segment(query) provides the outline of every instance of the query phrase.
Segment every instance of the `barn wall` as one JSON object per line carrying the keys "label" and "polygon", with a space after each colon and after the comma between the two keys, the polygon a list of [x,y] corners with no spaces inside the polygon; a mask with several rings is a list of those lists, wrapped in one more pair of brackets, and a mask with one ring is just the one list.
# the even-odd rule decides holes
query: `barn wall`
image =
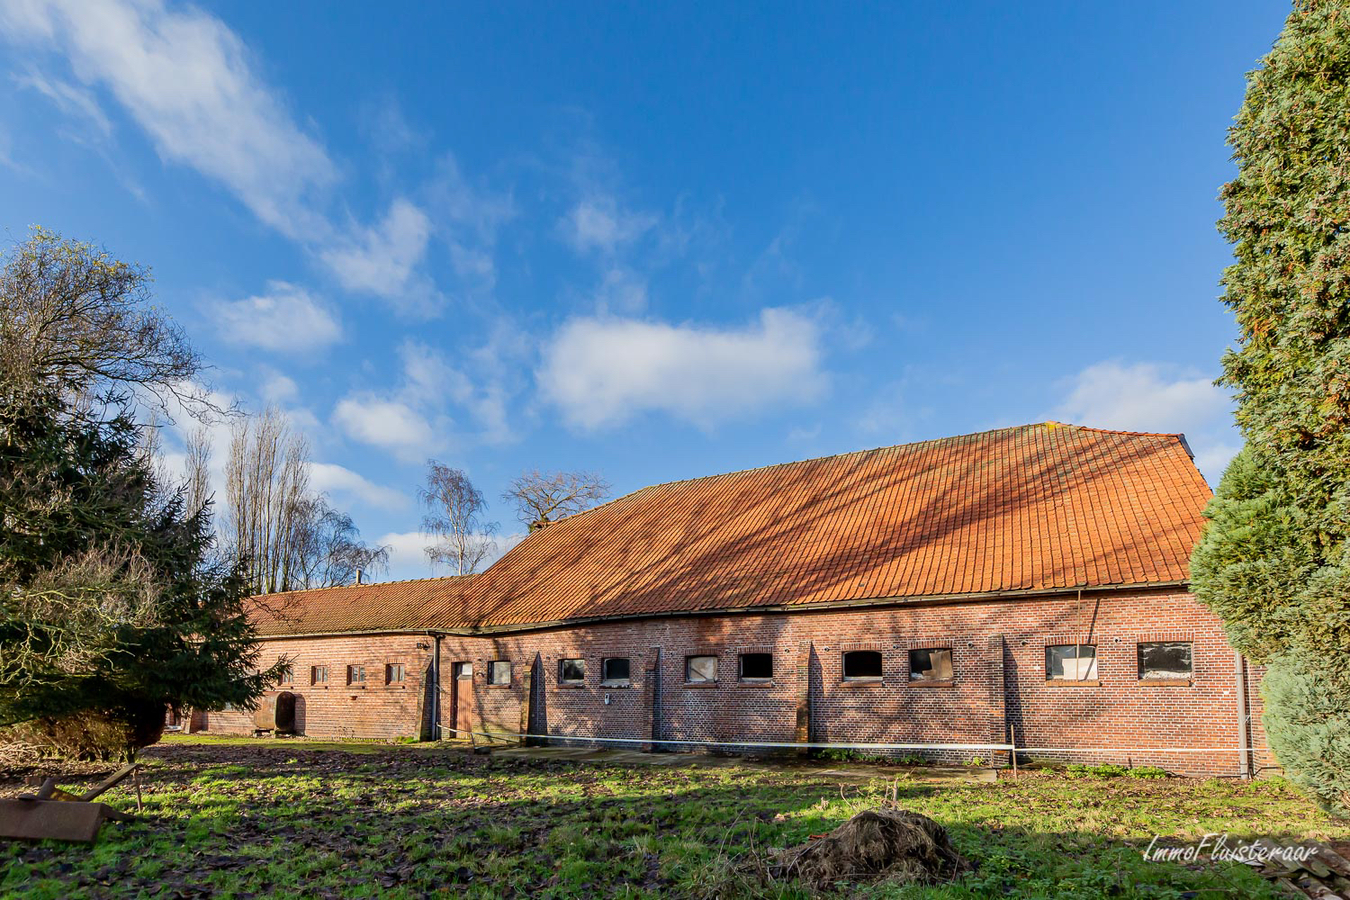
{"label": "barn wall", "polygon": [[[523,730],[526,714],[551,736],[627,738],[633,748],[678,741],[813,741],[911,743],[1002,743],[1014,733],[1021,748],[1102,748],[1099,753],[1037,753],[1069,761],[1159,765],[1175,772],[1230,775],[1239,771],[1235,660],[1218,620],[1184,591],[1136,591],[934,605],[788,614],[661,618],[479,638],[444,637],[442,644],[444,722],[451,724],[449,685],[454,662],[473,662],[473,677],[457,687],[472,694],[472,730],[513,736]],[[268,641],[269,652],[296,654],[296,676],[325,659],[334,675],[353,660],[372,665],[405,658],[410,682],[401,690],[295,687],[306,707],[304,732],[316,736],[394,737],[419,733],[421,680],[431,656],[412,649],[423,636]],[[1136,644],[1159,639],[1192,642],[1194,674],[1187,684],[1158,685],[1138,679]],[[1072,642],[1096,644],[1099,683],[1086,686],[1048,683],[1045,676],[1045,646]],[[951,648],[955,674],[950,684],[920,684],[909,681],[908,652],[912,648]],[[882,680],[851,683],[842,679],[842,653],[858,648],[882,653]],[[771,683],[741,683],[737,678],[738,655],[749,652],[773,652],[775,674]],[[685,684],[685,658],[692,655],[717,656],[717,683],[710,685]],[[600,668],[605,657],[629,657],[632,681],[626,685],[602,685]],[[1248,667],[1248,697],[1253,709],[1252,742],[1266,744],[1259,723],[1259,669]],[[584,658],[586,679],[581,686],[559,684],[559,660]],[[511,661],[511,684],[487,684],[489,661]],[[210,730],[239,730],[252,722],[214,713]],[[530,707],[530,675],[540,680]],[[1176,752],[1175,748],[1225,748],[1206,752]],[[989,758],[986,750],[950,755]]]}
{"label": "barn wall", "polygon": [[[329,739],[370,738],[394,740],[421,737],[425,689],[433,652],[418,645],[432,647],[432,639],[425,635],[378,635],[264,640],[260,663],[266,667],[285,657],[291,660],[293,681],[269,692],[271,698],[284,689],[296,695],[296,730],[306,736]],[[254,714],[243,710],[203,713],[205,731],[229,734],[251,734],[254,729]],[[347,683],[347,666],[364,665],[366,680],[362,683]],[[391,683],[386,680],[386,666],[400,663],[404,669],[404,681]],[[326,665],[329,677],[326,683],[312,683],[312,668]]]}

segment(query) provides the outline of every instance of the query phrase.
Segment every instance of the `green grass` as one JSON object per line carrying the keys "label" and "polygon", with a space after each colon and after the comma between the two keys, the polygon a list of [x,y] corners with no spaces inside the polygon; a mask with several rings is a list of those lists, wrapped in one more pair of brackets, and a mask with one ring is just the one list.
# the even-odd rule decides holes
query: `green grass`
{"label": "green grass", "polygon": [[[893,794],[900,806],[937,818],[978,869],[955,884],[934,887],[848,886],[840,895],[907,898],[1048,897],[1186,898],[1279,896],[1255,875],[1240,865],[1144,862],[1139,851],[1157,833],[1176,843],[1214,832],[1246,837],[1349,839],[1350,826],[1329,821],[1284,782],[1159,779],[1039,772],[994,783],[920,783],[894,769],[848,784],[809,768],[605,766],[541,760],[509,760],[415,747],[242,740],[177,740],[145,752],[142,782],[146,814],[135,824],[108,823],[95,846],[0,844],[0,896],[30,898],[167,897],[203,891],[226,897],[419,897],[441,894],[471,897],[808,897],[802,886],[761,881],[753,864],[767,849],[800,843]],[[120,809],[134,809],[134,789],[124,784],[105,797]]]}

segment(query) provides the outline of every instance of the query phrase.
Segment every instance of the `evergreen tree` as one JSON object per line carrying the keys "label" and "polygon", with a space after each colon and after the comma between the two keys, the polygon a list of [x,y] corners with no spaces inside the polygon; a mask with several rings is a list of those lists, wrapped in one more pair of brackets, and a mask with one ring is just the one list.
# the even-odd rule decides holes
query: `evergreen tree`
{"label": "evergreen tree", "polygon": [[162,483],[133,414],[138,389],[180,391],[167,381],[195,371],[195,356],[172,325],[142,304],[145,275],[90,248],[37,231],[0,272],[0,596],[0,722],[10,736],[38,740],[81,755],[129,754],[158,738],[168,707],[218,709],[227,704],[251,706],[278,672],[255,672],[258,652],[243,605],[247,591],[240,573],[213,561],[209,510],[187,508],[187,490]]}
{"label": "evergreen tree", "polygon": [[1227,210],[1219,228],[1234,245],[1235,262],[1223,273],[1224,301],[1235,313],[1240,345],[1225,356],[1223,382],[1236,390],[1245,447],[1226,472],[1206,515],[1211,519],[1191,562],[1195,594],[1223,618],[1235,647],[1270,667],[1264,684],[1265,724],[1274,753],[1291,776],[1331,811],[1350,814],[1350,1],[1298,0],[1272,52],[1249,77],[1246,99],[1228,138],[1240,171],[1221,193]]}

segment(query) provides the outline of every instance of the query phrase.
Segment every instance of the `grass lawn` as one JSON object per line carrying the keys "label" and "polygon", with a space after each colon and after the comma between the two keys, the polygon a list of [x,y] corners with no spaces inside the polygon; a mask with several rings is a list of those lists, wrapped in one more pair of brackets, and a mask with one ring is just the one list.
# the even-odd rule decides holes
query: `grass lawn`
{"label": "grass lawn", "polygon": [[[877,769],[877,779],[847,782],[810,768],[617,766],[503,759],[415,747],[179,739],[144,753],[144,818],[133,824],[108,823],[95,847],[0,843],[0,895],[23,898],[253,896],[324,897],[419,897],[440,893],[472,897],[807,897],[811,893],[796,885],[758,882],[744,864],[768,848],[800,843],[895,793],[901,806],[936,818],[979,869],[956,884],[936,887],[849,887],[847,896],[937,898],[994,897],[1277,897],[1276,893],[1242,865],[1145,862],[1139,852],[1156,833],[1176,843],[1223,831],[1238,837],[1350,840],[1350,825],[1331,822],[1283,781],[1149,780],[1033,774],[994,783],[924,784],[899,769]],[[134,789],[127,783],[104,797],[119,808],[134,810]],[[0,773],[0,793],[17,794],[19,772]]]}

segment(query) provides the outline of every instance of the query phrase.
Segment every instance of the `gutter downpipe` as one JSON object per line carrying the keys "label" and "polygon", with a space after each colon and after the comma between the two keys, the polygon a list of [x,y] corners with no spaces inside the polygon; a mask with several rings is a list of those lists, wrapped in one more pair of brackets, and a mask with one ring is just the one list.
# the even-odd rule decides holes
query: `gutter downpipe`
{"label": "gutter downpipe", "polygon": [[433,698],[431,722],[432,730],[432,741],[438,742],[442,740],[441,721],[441,692],[440,663],[442,634],[433,634],[434,645],[432,662]]}
{"label": "gutter downpipe", "polygon": [[1235,676],[1239,753],[1239,776],[1249,780],[1252,776],[1252,755],[1250,751],[1249,710],[1246,683],[1246,668],[1245,659],[1241,653],[1235,650]]}

